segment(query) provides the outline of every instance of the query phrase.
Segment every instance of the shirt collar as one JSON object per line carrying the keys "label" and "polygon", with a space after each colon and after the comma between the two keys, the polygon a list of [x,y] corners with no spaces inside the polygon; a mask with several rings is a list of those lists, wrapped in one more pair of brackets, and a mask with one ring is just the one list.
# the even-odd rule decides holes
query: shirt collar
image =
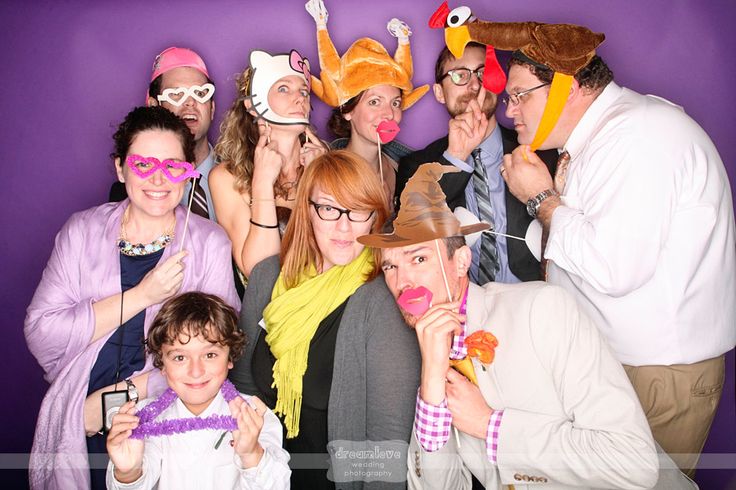
{"label": "shirt collar", "polygon": [[[478,147],[481,149],[481,157],[483,162],[486,167],[500,166],[502,160],[503,148],[503,144],[499,125],[495,122],[495,127],[491,134],[486,139],[482,141]],[[472,156],[471,158],[471,166],[472,164]]]}
{"label": "shirt collar", "polygon": [[572,159],[579,155],[583,148],[590,140],[593,132],[597,130],[598,122],[611,105],[620,97],[623,89],[614,82],[610,82],[587,109],[580,120],[572,131],[567,141],[563,150],[568,151]]}
{"label": "shirt collar", "polygon": [[206,158],[198,165],[196,169],[202,176],[202,180],[207,181],[209,173],[214,166],[214,162],[215,156],[213,148],[208,142],[209,152]]}

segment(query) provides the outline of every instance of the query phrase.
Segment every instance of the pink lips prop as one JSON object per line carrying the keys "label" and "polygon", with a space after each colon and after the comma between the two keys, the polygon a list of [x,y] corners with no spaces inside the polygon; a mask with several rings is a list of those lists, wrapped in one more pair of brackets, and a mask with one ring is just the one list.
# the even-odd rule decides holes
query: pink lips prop
{"label": "pink lips prop", "polygon": [[399,125],[395,121],[391,120],[384,120],[378,125],[377,130],[380,139],[382,144],[385,144],[391,141],[396,137],[400,130]]}
{"label": "pink lips prop", "polygon": [[421,285],[420,287],[404,291],[397,300],[398,305],[405,311],[416,317],[422,316],[430,307],[433,295],[431,291]]}

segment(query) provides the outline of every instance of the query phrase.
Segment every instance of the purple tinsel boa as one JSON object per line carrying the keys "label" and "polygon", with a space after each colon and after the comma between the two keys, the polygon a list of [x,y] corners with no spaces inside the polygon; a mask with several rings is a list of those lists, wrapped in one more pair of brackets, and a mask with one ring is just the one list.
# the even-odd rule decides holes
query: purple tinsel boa
{"label": "purple tinsel boa", "polygon": [[[183,433],[188,431],[209,429],[228,430],[237,430],[237,422],[232,416],[214,415],[205,418],[195,417],[165,420],[158,422],[153,421],[179,397],[169,387],[160,397],[136,413],[139,418],[139,426],[132,431],[131,438],[138,439]],[[239,392],[229,380],[225,380],[220,390],[225,400],[230,402],[239,396]]]}

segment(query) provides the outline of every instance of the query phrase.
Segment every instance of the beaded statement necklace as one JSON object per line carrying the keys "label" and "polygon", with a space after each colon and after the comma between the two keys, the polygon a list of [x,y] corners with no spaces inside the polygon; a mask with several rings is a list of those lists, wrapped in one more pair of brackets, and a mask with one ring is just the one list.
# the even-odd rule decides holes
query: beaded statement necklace
{"label": "beaded statement necklace", "polygon": [[[158,422],[154,421],[160,414],[174,403],[179,396],[169,387],[159,398],[136,413],[139,418],[139,426],[132,431],[131,438],[139,439],[185,433],[190,431],[211,429],[224,430],[238,430],[237,422],[231,415],[211,415],[205,418],[195,417],[163,420]],[[225,380],[220,391],[228,403],[239,396],[239,392],[229,380]]]}
{"label": "beaded statement necklace", "polygon": [[121,253],[127,256],[142,256],[155,253],[166,247],[174,239],[174,226],[175,222],[162,234],[150,243],[146,244],[139,243],[134,244],[127,240],[125,225],[128,221],[129,207],[125,211],[121,224],[121,230],[117,245]]}

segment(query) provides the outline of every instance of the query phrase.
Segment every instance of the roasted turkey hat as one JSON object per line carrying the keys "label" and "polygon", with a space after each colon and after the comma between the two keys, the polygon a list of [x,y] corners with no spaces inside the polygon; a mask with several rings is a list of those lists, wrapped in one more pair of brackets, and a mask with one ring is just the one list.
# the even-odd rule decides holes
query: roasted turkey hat
{"label": "roasted turkey hat", "polygon": [[402,109],[406,110],[416,102],[429,90],[429,86],[425,85],[414,89],[411,80],[413,73],[413,66],[409,43],[399,45],[393,58],[382,44],[370,38],[361,38],[354,42],[340,59],[326,29],[320,29],[317,34],[321,73],[319,78],[312,76],[312,89],[314,94],[331,107],[338,107],[365,90],[378,85],[388,85],[398,87],[402,93]]}
{"label": "roasted turkey hat", "polygon": [[460,222],[447,206],[446,197],[438,182],[444,173],[460,172],[459,168],[434,162],[421,165],[415,173],[408,181],[400,197],[401,207],[393,224],[394,232],[387,234],[370,234],[359,237],[358,242],[369,247],[380,248],[390,248],[401,247],[442,238],[467,235],[489,229],[490,225],[482,222],[462,227]]}

